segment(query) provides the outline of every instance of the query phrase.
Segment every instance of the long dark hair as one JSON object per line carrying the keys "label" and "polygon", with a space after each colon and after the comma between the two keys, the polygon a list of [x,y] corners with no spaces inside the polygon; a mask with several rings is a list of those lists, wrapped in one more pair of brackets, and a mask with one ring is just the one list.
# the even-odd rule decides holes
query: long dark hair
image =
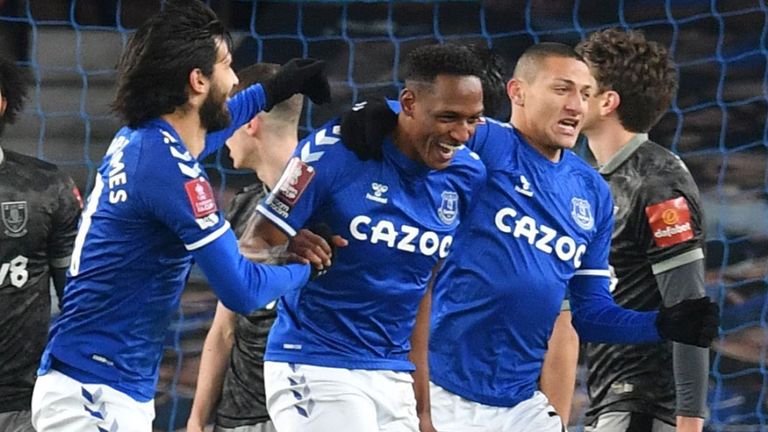
{"label": "long dark hair", "polygon": [[117,91],[112,107],[114,111],[124,118],[130,127],[135,127],[142,122],[166,114],[187,103],[189,97],[187,87],[190,71],[199,68],[205,76],[211,76],[216,59],[218,43],[225,43],[231,47],[231,37],[213,11],[199,0],[168,0],[165,9],[142,24],[130,39],[119,61]]}

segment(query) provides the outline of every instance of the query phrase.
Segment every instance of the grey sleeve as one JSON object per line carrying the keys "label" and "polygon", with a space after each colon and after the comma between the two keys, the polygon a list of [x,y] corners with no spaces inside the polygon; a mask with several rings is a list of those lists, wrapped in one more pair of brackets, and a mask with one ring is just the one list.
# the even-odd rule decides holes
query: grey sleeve
{"label": "grey sleeve", "polygon": [[[709,349],[677,343],[673,343],[673,363],[676,391],[676,414],[680,416],[705,418],[707,414],[706,398],[707,394],[709,366]],[[704,281],[704,266],[703,253],[700,248],[669,259],[654,266],[654,272],[664,305],[668,307],[686,299],[699,298],[705,296]]]}

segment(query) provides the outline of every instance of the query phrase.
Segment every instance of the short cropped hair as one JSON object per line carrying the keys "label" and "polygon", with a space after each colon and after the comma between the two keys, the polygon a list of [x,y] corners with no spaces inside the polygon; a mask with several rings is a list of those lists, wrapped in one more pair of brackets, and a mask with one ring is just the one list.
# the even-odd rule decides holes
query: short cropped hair
{"label": "short cropped hair", "polygon": [[625,31],[617,28],[612,28],[592,33],[588,38],[577,45],[576,50],[583,56],[590,66],[600,92],[612,90],[620,95],[620,103],[617,111],[618,119],[626,130],[637,133],[647,132],[654,126],[668,109],[678,89],[678,80],[675,65],[666,48],[657,42],[647,40],[642,32],[634,30]]}
{"label": "short cropped hair", "polygon": [[480,58],[467,46],[452,44],[433,44],[419,47],[409,53],[405,61],[404,78],[406,82],[411,81],[433,83],[438,75],[471,76],[482,77],[484,68]]}
{"label": "short cropped hair", "polygon": [[549,58],[555,57],[562,58],[570,58],[584,63],[584,59],[570,46],[565,44],[554,42],[543,42],[533,45],[525,50],[518,60],[513,73],[514,77],[530,81],[535,80],[538,69],[543,61]]}
{"label": "short cropped hair", "polygon": [[161,12],[144,22],[130,39],[118,65],[117,93],[112,107],[133,128],[142,122],[169,113],[188,102],[188,76],[194,69],[199,68],[205,76],[211,76],[217,59],[218,43],[225,43],[231,47],[231,37],[213,11],[198,0],[169,0]]}
{"label": "short cropped hair", "polygon": [[27,74],[10,60],[4,58],[0,58],[0,91],[2,98],[6,100],[6,108],[4,113],[0,115],[0,135],[6,124],[12,124],[16,119],[18,113],[22,110],[27,92],[28,78]]}
{"label": "short cropped hair", "polygon": [[[242,69],[237,72],[239,82],[234,91],[238,92],[254,84],[263,82],[276,74],[280,68],[280,65],[272,63],[255,63]],[[262,114],[272,119],[276,119],[288,123],[297,128],[303,105],[303,95],[297,94],[284,101],[277,104],[268,112]]]}

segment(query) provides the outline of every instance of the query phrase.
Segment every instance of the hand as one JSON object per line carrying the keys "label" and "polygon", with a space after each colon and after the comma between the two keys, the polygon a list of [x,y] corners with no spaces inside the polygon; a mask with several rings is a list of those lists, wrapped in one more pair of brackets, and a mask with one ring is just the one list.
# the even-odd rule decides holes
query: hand
{"label": "hand", "polygon": [[718,334],[719,320],[719,307],[707,297],[685,300],[670,307],[661,307],[656,320],[656,326],[662,338],[685,344],[707,348]]}
{"label": "hand", "polygon": [[280,68],[276,74],[262,83],[266,98],[265,111],[269,111],[277,104],[289,98],[298,92],[308,96],[315,104],[323,104],[331,101],[330,88],[325,71],[325,62],[321,60],[294,58]]}
{"label": "hand", "polygon": [[342,115],[340,129],[342,140],[345,146],[354,152],[360,160],[381,160],[383,156],[381,147],[383,139],[393,131],[397,125],[398,115],[391,110],[384,98],[377,98],[372,100],[358,104],[349,111]]}
{"label": "hand", "polygon": [[310,278],[312,280],[326,273],[332,265],[335,258],[337,248],[347,246],[347,240],[337,235],[333,235],[330,228],[327,224],[319,224],[307,229],[301,229],[290,241],[288,247],[288,251],[292,253],[299,262],[312,264],[312,272]]}

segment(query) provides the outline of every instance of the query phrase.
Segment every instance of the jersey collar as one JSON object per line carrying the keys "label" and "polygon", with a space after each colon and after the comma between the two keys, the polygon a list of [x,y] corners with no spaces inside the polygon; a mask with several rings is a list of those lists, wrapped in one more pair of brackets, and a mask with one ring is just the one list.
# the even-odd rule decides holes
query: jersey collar
{"label": "jersey collar", "polygon": [[397,148],[393,141],[389,138],[385,138],[383,141],[382,150],[384,157],[390,161],[397,169],[402,174],[411,179],[421,178],[427,175],[432,170],[428,166],[420,162],[415,161],[409,158]]}
{"label": "jersey collar", "polygon": [[648,140],[648,133],[638,133],[626,144],[605,164],[599,168],[599,174],[609,174],[616,170],[618,167],[631,157],[634,152],[644,143]]}

